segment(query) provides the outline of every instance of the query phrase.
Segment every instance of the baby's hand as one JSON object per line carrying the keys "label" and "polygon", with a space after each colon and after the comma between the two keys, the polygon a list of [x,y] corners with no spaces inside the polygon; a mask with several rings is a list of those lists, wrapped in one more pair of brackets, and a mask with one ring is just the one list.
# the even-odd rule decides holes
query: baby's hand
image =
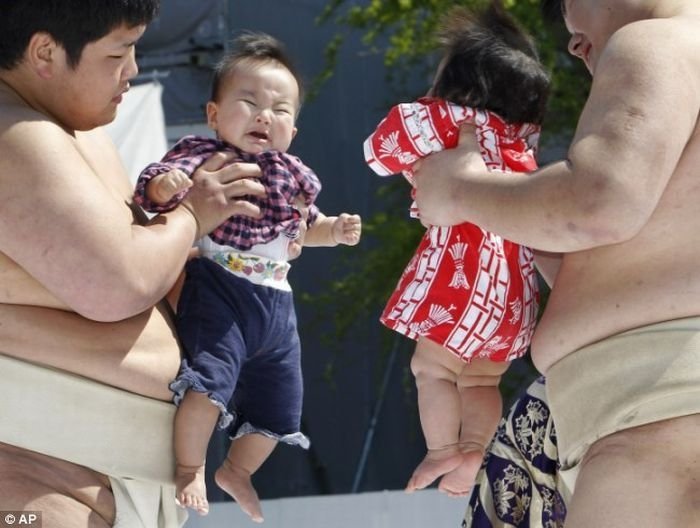
{"label": "baby's hand", "polygon": [[332,235],[334,240],[339,244],[344,244],[349,246],[353,246],[359,243],[361,235],[361,217],[358,215],[350,215],[346,213],[341,213],[334,222],[332,228]]}
{"label": "baby's hand", "polygon": [[146,186],[146,195],[149,200],[158,204],[165,204],[171,200],[175,195],[192,186],[192,181],[185,173],[178,169],[173,169],[169,171],[155,176]]}

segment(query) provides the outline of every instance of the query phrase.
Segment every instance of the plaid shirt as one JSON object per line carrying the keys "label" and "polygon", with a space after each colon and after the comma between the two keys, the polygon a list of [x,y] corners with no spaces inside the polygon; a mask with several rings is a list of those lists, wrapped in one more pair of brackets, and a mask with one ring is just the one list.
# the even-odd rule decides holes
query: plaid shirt
{"label": "plaid shirt", "polygon": [[178,141],[159,163],[152,163],[143,170],[138,179],[134,199],[144,209],[151,212],[163,212],[171,210],[184,198],[188,190],[182,191],[165,204],[156,204],[146,197],[145,189],[148,182],[157,175],[177,168],[189,176],[213,154],[220,151],[234,152],[238,161],[258,164],[262,170],[261,183],[266,187],[267,195],[263,198],[248,196],[242,198],[260,207],[263,216],[258,219],[240,215],[233,215],[208,235],[214,242],[244,251],[257,244],[269,242],[281,234],[293,239],[298,236],[301,213],[294,203],[299,197],[309,208],[308,225],[311,226],[318,216],[319,210],[313,203],[321,189],[320,181],[314,172],[303,164],[298,157],[277,151],[269,151],[258,154],[246,153],[226,142],[205,137],[189,135]]}

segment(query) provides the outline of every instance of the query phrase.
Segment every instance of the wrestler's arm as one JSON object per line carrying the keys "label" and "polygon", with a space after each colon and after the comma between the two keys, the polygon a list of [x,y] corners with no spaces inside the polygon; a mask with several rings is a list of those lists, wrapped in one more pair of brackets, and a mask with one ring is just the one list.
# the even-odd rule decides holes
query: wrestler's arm
{"label": "wrestler's arm", "polygon": [[[491,174],[484,170],[475,170],[467,164],[468,149],[462,146],[433,155],[421,162],[415,172],[417,186],[416,199],[424,219],[439,226],[470,221],[523,245],[554,252],[568,252],[628,240],[639,231],[653,212],[693,130],[700,103],[700,87],[693,83],[689,63],[677,54],[663,24],[640,22],[625,27],[612,37],[597,63],[593,84],[566,161],[554,163],[524,177],[520,174]],[[652,50],[644,42],[656,42]]]}
{"label": "wrestler's arm", "polygon": [[183,266],[190,246],[201,230],[210,229],[237,209],[225,200],[225,192],[213,197],[195,193],[190,204],[154,218],[147,226],[135,225],[132,213],[125,203],[130,195],[127,179],[101,177],[89,165],[79,149],[95,149],[90,158],[105,162],[118,160],[115,149],[101,130],[76,134],[76,140],[48,121],[28,121],[16,124],[0,138],[0,148],[4,154],[0,174],[0,192],[5,206],[0,209],[0,221],[5,228],[0,231],[0,246],[5,254],[27,272],[70,309],[89,319],[100,321],[115,321],[143,312],[162,299],[175,281]]}

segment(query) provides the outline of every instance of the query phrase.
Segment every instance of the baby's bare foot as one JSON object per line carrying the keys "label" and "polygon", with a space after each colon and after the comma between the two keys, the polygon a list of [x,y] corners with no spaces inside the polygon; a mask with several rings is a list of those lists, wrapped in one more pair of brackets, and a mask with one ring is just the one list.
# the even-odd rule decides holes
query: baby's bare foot
{"label": "baby's bare foot", "polygon": [[204,466],[186,466],[177,464],[175,474],[176,496],[176,501],[181,507],[193,509],[200,515],[207,515],[209,511],[208,502],[206,496],[206,489],[204,473]]}
{"label": "baby's bare foot", "polygon": [[456,469],[462,462],[462,455],[456,445],[439,449],[429,450],[424,459],[415,470],[405,489],[406,493],[411,493],[417,490],[425,488],[433,482],[439,477],[448,473]]}
{"label": "baby's bare foot", "polygon": [[257,493],[252,485],[250,474],[241,468],[236,466],[227,458],[219,469],[215,472],[215,480],[218,486],[235,499],[241,509],[256,523],[262,523],[264,520],[259,499]]}
{"label": "baby's bare foot", "polygon": [[477,446],[477,448],[461,453],[462,461],[457,467],[443,476],[438,487],[441,491],[452,497],[463,497],[468,495],[474,483],[476,475],[481,465],[483,457],[484,451],[481,446]]}

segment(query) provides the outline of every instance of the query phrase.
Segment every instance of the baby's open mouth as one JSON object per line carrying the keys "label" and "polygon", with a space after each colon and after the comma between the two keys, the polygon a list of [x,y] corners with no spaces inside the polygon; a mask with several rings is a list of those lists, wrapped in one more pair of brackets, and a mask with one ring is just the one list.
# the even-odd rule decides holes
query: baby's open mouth
{"label": "baby's open mouth", "polygon": [[249,134],[258,139],[268,140],[268,136],[266,133],[253,131]]}

